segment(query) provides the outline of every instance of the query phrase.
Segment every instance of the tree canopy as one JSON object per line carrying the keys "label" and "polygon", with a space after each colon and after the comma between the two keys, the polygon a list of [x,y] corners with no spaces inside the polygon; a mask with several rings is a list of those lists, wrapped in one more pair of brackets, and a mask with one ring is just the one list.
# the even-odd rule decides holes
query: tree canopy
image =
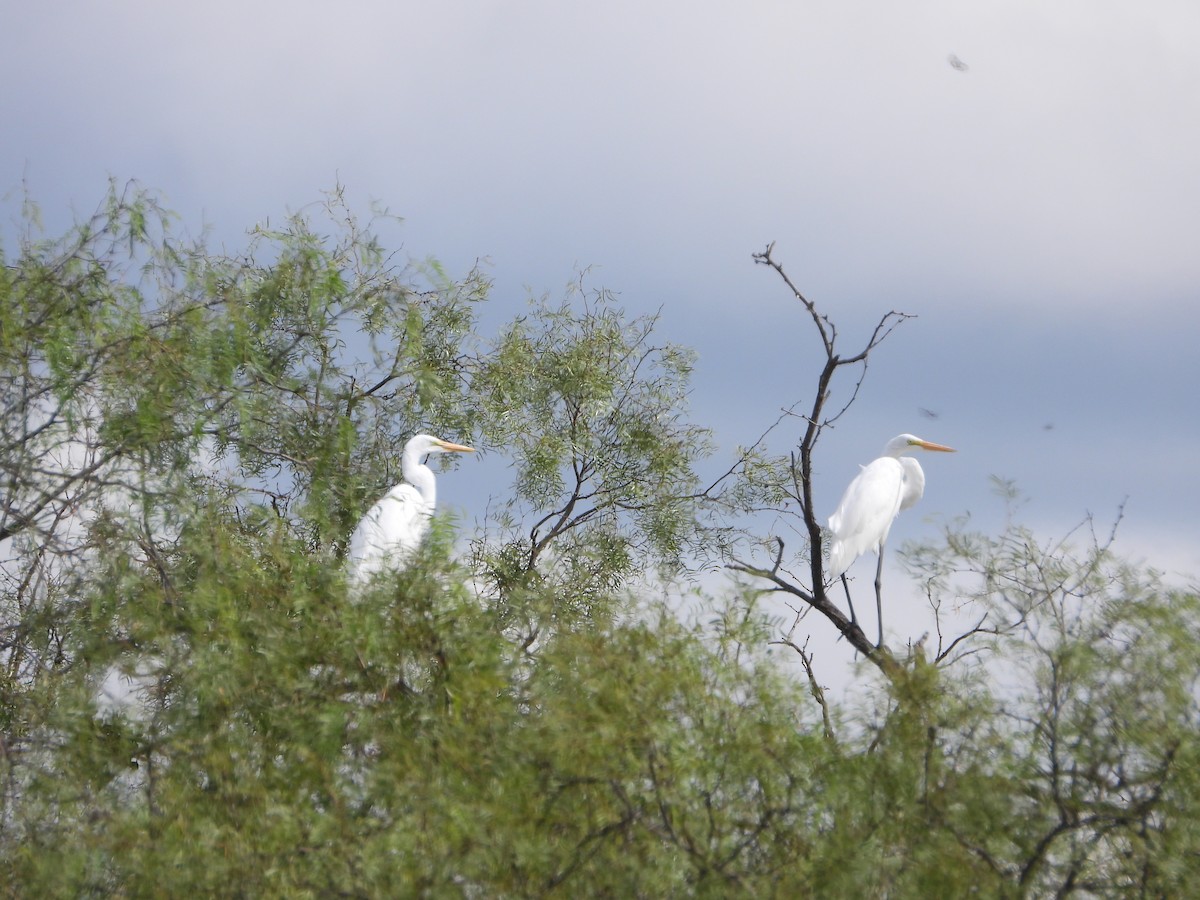
{"label": "tree canopy", "polygon": [[[823,570],[821,523],[812,507],[813,460],[823,429],[852,408],[824,408],[834,378],[861,384],[871,351],[909,316],[887,311],[864,347],[841,349],[835,324],[798,290],[770,249],[756,256],[798,300],[797,341],[819,339],[813,396],[797,399],[799,438],[773,451],[771,428],[726,467],[687,408],[694,354],[661,338],[656,317],[628,317],[611,293],[582,279],[561,297],[537,297],[490,334],[479,323],[494,290],[482,268],[454,276],[434,261],[400,261],[336,192],[275,228],[258,227],[232,256],[185,236],[152,191],[114,184],[95,215],[56,237],[41,234],[32,215],[3,248],[0,306],[0,892],[13,896],[187,895],[308,896],[1185,896],[1200,872],[1199,597],[1116,555],[1111,540],[1087,527],[1060,541],[1011,523],[995,535],[954,519],[937,541],[905,549],[906,572],[929,598],[938,638],[906,648],[875,646],[841,610]],[[475,527],[440,517],[412,564],[352,599],[342,566],[348,536],[361,513],[396,480],[400,448],[417,431],[435,432],[505,458],[509,474]],[[873,703],[830,695],[806,648],[804,634],[856,647]],[[788,546],[771,530],[780,513],[794,517],[803,546]],[[968,609],[971,627],[943,633],[941,610]],[[702,580],[715,563],[736,577]]]}

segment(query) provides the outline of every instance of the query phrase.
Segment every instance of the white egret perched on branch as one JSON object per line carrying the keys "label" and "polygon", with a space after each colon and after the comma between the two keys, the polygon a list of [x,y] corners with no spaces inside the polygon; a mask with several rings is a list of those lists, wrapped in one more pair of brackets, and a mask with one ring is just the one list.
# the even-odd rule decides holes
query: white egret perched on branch
{"label": "white egret perched on branch", "polygon": [[368,510],[351,535],[348,554],[350,580],[355,583],[364,583],[375,573],[385,569],[401,569],[427,533],[436,502],[436,480],[434,472],[421,461],[430,453],[474,452],[473,448],[445,441],[423,433],[411,438],[403,451],[401,468],[404,481],[393,488]]}
{"label": "white egret perched on branch", "polygon": [[828,573],[833,577],[841,577],[845,588],[844,574],[857,557],[870,550],[878,554],[875,584],[879,630],[879,646],[883,641],[881,610],[881,580],[883,548],[892,525],[899,512],[911,507],[924,495],[925,477],[918,460],[904,454],[914,450],[954,452],[953,448],[923,440],[911,434],[902,434],[888,442],[882,456],[862,468],[847,488],[835,512],[827,521],[832,534]]}

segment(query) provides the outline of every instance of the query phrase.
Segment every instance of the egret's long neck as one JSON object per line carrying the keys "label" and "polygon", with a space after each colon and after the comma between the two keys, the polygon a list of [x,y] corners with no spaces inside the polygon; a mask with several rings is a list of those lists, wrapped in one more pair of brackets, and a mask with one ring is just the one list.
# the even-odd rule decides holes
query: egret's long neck
{"label": "egret's long neck", "polygon": [[404,480],[416,488],[431,510],[436,505],[436,478],[431,469],[420,462],[420,454],[406,450],[402,458],[402,473]]}

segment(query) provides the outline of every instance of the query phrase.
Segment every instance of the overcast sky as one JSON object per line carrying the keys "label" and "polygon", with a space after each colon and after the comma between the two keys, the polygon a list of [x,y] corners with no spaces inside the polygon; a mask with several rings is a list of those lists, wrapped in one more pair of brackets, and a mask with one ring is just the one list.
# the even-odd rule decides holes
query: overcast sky
{"label": "overcast sky", "polygon": [[[858,407],[823,444],[817,495],[830,513],[847,481],[895,434],[908,430],[961,451],[926,460],[927,496],[893,531],[893,540],[933,536],[932,515],[999,518],[988,476],[1012,477],[1030,497],[1022,516],[1048,537],[1063,534],[1090,511],[1104,523],[1129,498],[1118,548],[1178,576],[1199,572],[1200,436],[1200,5],[1193,0],[814,2],[396,2],[23,2],[0,0],[0,184],[8,230],[25,179],[53,229],[96,207],[110,175],[160,189],[191,231],[209,225],[218,241],[237,247],[252,224],[304,206],[339,181],[357,205],[378,199],[403,218],[404,252],[435,256],[460,275],[478,258],[489,259],[497,318],[520,311],[530,291],[558,293],[580,267],[595,266],[591,284],[615,289],[630,312],[662,311],[661,335],[699,350],[693,414],[715,429],[724,454],[756,437],[783,406],[810,394],[820,349],[785,287],[749,257],[771,240],[795,282],[840,324],[848,349],[890,308],[917,314],[879,350]],[[464,467],[446,476],[439,497],[470,520],[483,513],[482,490]]]}

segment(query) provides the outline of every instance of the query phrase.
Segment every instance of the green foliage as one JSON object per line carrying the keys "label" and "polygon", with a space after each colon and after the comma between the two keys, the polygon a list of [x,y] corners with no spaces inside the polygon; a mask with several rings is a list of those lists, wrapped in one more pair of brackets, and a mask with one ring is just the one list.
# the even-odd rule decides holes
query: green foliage
{"label": "green foliage", "polygon": [[[939,613],[939,641],[864,677],[862,693],[833,698],[780,632],[755,584],[677,596],[699,527],[694,467],[707,451],[708,434],[685,417],[691,354],[654,339],[654,318],[628,319],[604,291],[539,302],[487,340],[474,317],[490,286],[478,271],[456,280],[432,262],[401,270],[335,192],[323,207],[254,234],[244,255],[231,258],[176,239],[152,194],[115,187],[97,215],[56,240],[23,235],[0,277],[0,839],[0,894],[16,896],[199,895],[296,896],[1186,896],[1200,860],[1199,598],[1117,558],[1096,538],[1047,544],[1015,523],[993,536],[955,522],[936,545],[909,548],[906,559]],[[409,567],[351,595],[339,558],[356,516],[395,478],[399,447],[418,428],[505,452],[515,480],[467,551],[451,523],[439,518]],[[744,456],[746,480],[726,499],[763,508],[802,494],[793,464],[756,449]],[[974,624],[954,639],[948,610],[964,608]]]}
{"label": "green foliage", "polygon": [[498,533],[476,544],[476,557],[498,602],[509,603],[513,590],[535,578],[571,588],[557,605],[557,617],[567,615],[567,603],[586,616],[593,601],[653,565],[677,572],[694,530],[695,465],[709,450],[709,432],[685,420],[687,383],[693,361],[691,353],[674,345],[653,343],[654,316],[628,321],[606,291],[584,294],[581,289],[557,307],[542,299],[503,330],[471,383],[484,411],[483,430],[488,442],[515,456],[514,496],[500,508]]}
{"label": "green foliage", "polygon": [[944,545],[909,549],[909,564],[928,586],[935,604],[969,600],[988,613],[977,628],[991,657],[978,662],[981,672],[995,672],[1003,689],[995,694],[989,727],[1004,741],[996,756],[1012,760],[1007,774],[1009,817],[977,823],[965,845],[1025,891],[1041,895],[1076,890],[1106,895],[1175,895],[1184,890],[1182,877],[1194,877],[1194,797],[1187,761],[1196,750],[1200,672],[1200,600],[1195,593],[1166,588],[1154,572],[1130,565],[1113,556],[1108,543],[1088,534],[1080,551],[1063,542],[1043,545],[1026,529],[1011,523],[999,537],[969,532],[959,525],[949,530]]}

